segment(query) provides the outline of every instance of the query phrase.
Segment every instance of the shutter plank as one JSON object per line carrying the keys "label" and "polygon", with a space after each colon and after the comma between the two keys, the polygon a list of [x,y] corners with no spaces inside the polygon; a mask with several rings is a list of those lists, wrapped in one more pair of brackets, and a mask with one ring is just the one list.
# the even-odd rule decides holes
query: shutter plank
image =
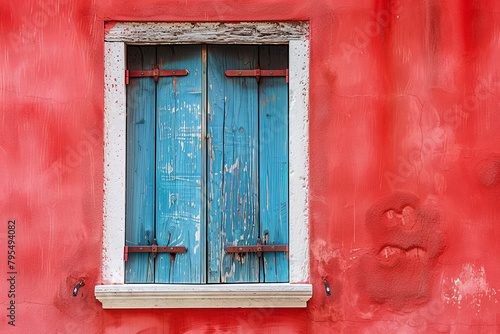
{"label": "shutter plank", "polygon": [[[259,282],[259,262],[256,253],[240,254],[226,254],[224,248],[228,246],[256,244],[259,230],[258,187],[258,103],[257,84],[255,78],[236,77],[227,79],[223,72],[228,69],[255,69],[259,49],[255,46],[210,46],[208,50],[208,94],[210,113],[208,123],[208,131],[211,141],[208,148],[209,163],[208,182],[212,185],[209,189],[209,234],[208,239],[209,255],[215,252],[219,254],[219,278],[212,274],[214,259],[209,265],[209,282]],[[211,157],[218,150],[222,151],[215,157]],[[218,87],[223,87],[221,92]]]}
{"label": "shutter plank", "polygon": [[[263,244],[288,244],[288,97],[288,86],[284,77],[261,77],[259,87],[259,113],[260,191],[260,234]],[[261,282],[288,282],[288,261],[286,252],[263,252],[263,269],[261,273]],[[288,46],[260,46],[259,55],[259,63],[262,69],[276,70],[288,68]]]}
{"label": "shutter plank", "polygon": [[[130,82],[127,86],[127,168],[126,191],[126,246],[151,245],[154,237],[154,203],[155,141],[155,83],[153,78],[130,78]],[[126,265],[126,283],[148,283],[153,282],[154,265],[152,255],[147,253],[129,253]],[[127,69],[132,70],[151,70],[155,61],[155,48],[146,46],[142,47],[130,46],[127,51]]]}
{"label": "shutter plank", "polygon": [[159,77],[157,91],[157,105],[156,200],[157,204],[156,215],[156,237],[159,246],[186,246],[187,252],[173,256],[168,253],[158,253],[156,260],[156,283],[201,283],[201,251],[200,247],[201,231],[201,177],[202,173],[201,158],[201,46],[195,45],[185,46],[159,46],[157,58],[163,69],[188,69],[189,75],[180,77]]}
{"label": "shutter plank", "polygon": [[224,66],[223,48],[220,46],[207,46],[207,90],[208,105],[207,112],[207,185],[207,257],[208,255],[207,266],[208,270],[207,277],[207,283],[221,283],[221,278],[222,228],[223,212],[225,208],[223,201],[223,193],[222,184],[223,176],[222,172],[223,168],[223,139],[224,111],[224,84],[225,80],[223,72]]}

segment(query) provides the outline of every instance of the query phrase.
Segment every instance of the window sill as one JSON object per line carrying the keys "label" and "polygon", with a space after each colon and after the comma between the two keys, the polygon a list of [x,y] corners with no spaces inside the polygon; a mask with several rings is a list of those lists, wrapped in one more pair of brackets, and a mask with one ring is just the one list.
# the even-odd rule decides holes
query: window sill
{"label": "window sill", "polygon": [[168,308],[301,308],[306,307],[307,302],[312,296],[312,284],[268,283],[266,284],[228,284],[206,285],[172,284],[134,284],[112,285],[101,285],[95,287],[95,296],[101,302],[104,309]]}

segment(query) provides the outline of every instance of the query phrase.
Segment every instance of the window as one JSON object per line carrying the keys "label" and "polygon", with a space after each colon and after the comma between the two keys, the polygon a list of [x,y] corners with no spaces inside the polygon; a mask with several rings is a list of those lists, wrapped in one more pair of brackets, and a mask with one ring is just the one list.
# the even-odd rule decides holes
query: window
{"label": "window", "polygon": [[225,70],[262,70],[262,74],[272,75],[285,74],[288,67],[288,45],[163,45],[159,46],[131,46],[127,48],[128,69],[139,75],[157,66],[161,70],[185,69],[188,74],[154,77],[132,77],[127,87],[127,137],[126,246],[144,246],[136,250],[145,250],[145,246],[182,246],[188,249],[184,253],[162,252],[157,254],[140,252],[128,254],[126,265],[126,283],[217,283],[288,282],[288,260],[286,251],[229,253],[225,250],[227,246],[288,245],[288,88],[286,75],[257,77],[225,76]]}
{"label": "window", "polygon": [[[308,166],[307,102],[308,98],[308,23],[110,23],[106,25],[105,49],[105,183],[103,254],[103,281],[109,285],[96,286],[95,291],[104,308],[159,307],[304,307],[311,294],[311,285],[307,284],[309,271],[307,182]],[[129,268],[139,262],[136,255],[150,257],[146,254],[128,254],[127,273],[124,266],[125,222],[132,215],[124,205],[132,200],[125,196],[146,196],[144,192],[124,190],[132,186],[124,161],[133,161],[126,138],[127,121],[134,123],[129,129],[146,127],[146,118],[127,119],[126,101],[129,105],[144,97],[125,97],[125,63],[127,48],[129,67],[135,64],[131,58],[134,51],[150,49],[157,62],[169,53],[171,59],[159,65],[174,69],[189,68],[176,61],[190,60],[207,55],[207,76],[203,78],[201,61],[193,61],[199,68],[191,68],[187,76],[154,81],[149,78],[136,79],[136,85],[150,85],[143,90],[156,96],[145,104],[161,124],[172,107],[159,100],[169,94],[193,109],[201,108],[192,115],[203,115],[203,101],[218,99],[218,107],[251,100],[253,104],[272,107],[271,95],[266,98],[250,92],[267,86],[264,79],[258,86],[255,78],[236,77],[226,81],[222,70],[253,69],[256,62],[266,63],[256,57],[268,54],[272,47],[288,53],[290,84],[274,97],[288,96],[288,126],[283,126],[284,134],[289,128],[290,138],[281,142],[289,148],[281,158],[287,160],[289,165],[277,159],[271,173],[285,172],[288,182],[279,177],[270,178],[277,183],[274,210],[269,210],[279,218],[259,219],[262,226],[255,226],[247,245],[257,236],[268,237],[267,243],[286,243],[286,239],[272,238],[272,227],[265,225],[265,221],[288,221],[289,227],[278,231],[289,231],[289,265],[283,251],[277,264],[288,270],[256,270],[254,264],[264,263],[254,254],[238,260],[239,254],[228,255],[230,261],[248,264],[249,270],[227,271],[223,261],[210,263],[212,249],[209,243],[224,234],[223,227],[212,222],[223,222],[219,215],[229,211],[211,207],[204,197],[220,203],[223,196],[233,199],[232,215],[250,220],[249,215],[262,216],[262,198],[253,200],[254,205],[249,212],[237,208],[244,203],[222,187],[238,183],[222,181],[222,177],[234,177],[235,169],[246,170],[247,175],[236,175],[236,181],[245,178],[239,196],[262,195],[262,180],[248,175],[252,167],[262,177],[262,163],[273,159],[246,158],[253,152],[267,151],[262,145],[278,145],[279,141],[272,137],[266,138],[266,130],[260,128],[267,119],[276,122],[277,118],[263,117],[263,122],[247,120],[249,113],[229,129],[226,123],[235,119],[209,118],[219,113],[206,109],[206,125],[201,117],[191,119],[193,126],[177,126],[177,142],[163,142],[163,128],[157,124],[142,132],[155,142],[145,146],[153,150],[155,157],[147,160],[150,186],[154,194],[148,201],[137,200],[139,211],[148,206],[149,219],[143,218],[143,222],[157,221],[156,226],[142,227],[142,243],[146,244],[156,237],[159,247],[166,241],[171,246],[185,246],[190,250],[198,249],[195,257],[187,262],[187,275],[175,271],[182,267],[179,254],[173,262],[168,253],[158,253],[157,257],[165,258],[152,265],[145,260],[145,269],[137,270],[130,277]],[[181,212],[200,212],[199,218],[190,220],[195,224],[185,245],[176,230],[185,228],[172,212],[172,208]],[[239,98],[220,99],[228,93],[213,93],[214,87],[223,88],[217,81],[240,85],[239,89],[230,88]],[[221,66],[226,54],[236,53],[247,60],[233,66]],[[167,181],[171,173],[179,173],[192,181],[179,186]],[[198,156],[185,152],[189,145],[202,146],[202,138],[207,149]],[[231,148],[224,146],[228,138],[236,138],[236,152],[223,152]],[[241,241],[241,231],[238,237],[220,243],[219,249]],[[174,262],[173,268],[156,275],[154,269]],[[183,283],[204,283],[235,282],[235,284],[155,284],[164,282]],[[210,165],[212,150],[207,148],[216,146],[213,152],[216,168]],[[163,161],[169,148],[184,154],[171,154]],[[238,282],[274,282],[286,283],[243,284]],[[157,46],[137,46],[145,43],[162,44]],[[159,81],[170,82],[170,87],[163,87]],[[125,284],[130,282],[149,282],[153,284]],[[210,70],[211,65],[221,67],[220,71]],[[200,195],[204,186],[209,196]],[[213,44],[247,44],[242,46]],[[246,136],[246,145],[239,141]],[[276,82],[285,78],[270,78]],[[283,198],[288,198],[288,204],[283,204]],[[221,269],[211,275],[211,269]],[[219,73],[211,78],[210,73]]]}

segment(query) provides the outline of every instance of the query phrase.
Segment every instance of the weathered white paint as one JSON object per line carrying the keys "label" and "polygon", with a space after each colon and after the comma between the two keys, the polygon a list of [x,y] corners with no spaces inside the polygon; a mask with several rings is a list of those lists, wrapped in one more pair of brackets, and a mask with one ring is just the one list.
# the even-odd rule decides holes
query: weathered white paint
{"label": "weathered white paint", "polygon": [[[115,287],[133,294],[128,297],[119,292],[114,293],[111,285],[96,286],[96,296],[101,300],[106,299],[106,305],[118,305],[123,308],[129,299],[131,307],[167,307],[154,305],[163,297],[151,295],[151,300],[147,302],[147,293],[140,297],[140,285],[124,285],[123,251],[125,236],[125,180],[126,170],[125,159],[126,155],[125,88],[124,82],[125,60],[125,42],[138,44],[231,43],[263,44],[270,43],[289,43],[289,122],[290,130],[289,155],[290,173],[289,177],[290,205],[289,234],[290,283],[307,283],[309,278],[309,204],[308,200],[309,146],[308,98],[309,60],[308,23],[242,23],[238,24],[217,23],[118,23],[105,34],[105,131],[104,198],[103,278],[104,284],[121,284]],[[277,303],[266,284],[255,284],[251,290],[261,295],[260,302],[244,295],[229,297],[224,289],[220,290],[219,285],[202,285],[195,288],[215,294],[204,302],[213,307],[269,307],[272,298],[275,302],[271,307],[292,307],[293,299]],[[197,300],[186,292],[186,298],[171,299],[177,307],[190,307]],[[147,285],[154,291],[170,291],[176,285]],[[285,293],[298,284],[279,284],[275,287]],[[143,304],[136,304],[133,298],[139,298]],[[229,285],[244,288],[248,285]],[[195,307],[210,307],[199,304]],[[111,300],[117,298],[116,303]]]}
{"label": "weathered white paint", "polygon": [[206,285],[180,285],[176,284],[162,285],[147,284],[95,286],[95,295],[105,309],[146,308],[236,308],[242,307],[249,308],[265,307],[269,308],[284,307],[306,307],[306,303],[312,297],[312,286],[308,284],[279,284],[228,284]]}
{"label": "weathered white paint", "polygon": [[105,42],[104,112],[105,116],[104,133],[104,207],[103,246],[103,257],[102,270],[103,282],[115,284],[124,284],[125,207],[126,146],[126,112],[125,67],[125,43],[111,43]]}
{"label": "weathered white paint", "polygon": [[[146,23],[126,22],[115,23],[115,25],[105,33],[105,41],[114,42],[123,42],[131,44],[190,44],[203,43],[246,44],[287,43],[292,40],[303,40],[308,34],[309,27],[307,22],[286,23],[274,22],[213,23],[189,23],[184,22],[178,23],[144,22]],[[108,26],[113,23],[107,23]]]}
{"label": "weathered white paint", "polygon": [[303,283],[308,281],[309,275],[309,231],[308,227],[309,217],[308,186],[309,164],[309,121],[308,117],[309,85],[309,43],[307,39],[290,41],[289,46],[289,146],[289,199],[290,203],[289,236],[289,266],[291,283]]}

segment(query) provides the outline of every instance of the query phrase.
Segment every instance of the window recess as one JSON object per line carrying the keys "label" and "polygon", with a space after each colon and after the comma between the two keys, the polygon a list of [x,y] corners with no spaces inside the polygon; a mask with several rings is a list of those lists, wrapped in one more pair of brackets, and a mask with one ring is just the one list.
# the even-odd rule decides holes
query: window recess
{"label": "window recess", "polygon": [[[312,294],[312,287],[309,283],[309,240],[308,161],[309,129],[308,125],[309,41],[309,22],[240,22],[236,23],[204,22],[106,22],[104,38],[104,174],[102,272],[101,285],[95,285],[95,296],[102,304],[103,309],[123,308],[155,308],[290,307],[305,307]],[[288,139],[289,148],[288,157],[289,167],[288,184],[289,190],[288,283],[182,284],[127,283],[124,256],[126,221],[127,128],[126,91],[127,50],[137,45],[201,45],[210,43],[224,45],[232,44],[261,45],[287,45],[289,54],[288,119],[290,135]],[[154,82],[154,76],[143,78]],[[208,129],[205,122],[201,129]],[[202,220],[200,226],[208,226]],[[206,115],[208,110],[202,111],[202,115]],[[148,69],[154,71],[154,64]],[[200,140],[206,141],[206,134]],[[256,67],[247,67],[254,71]]]}
{"label": "window recess", "polygon": [[127,153],[126,228],[126,283],[245,283],[289,281],[288,233],[289,202],[288,92],[288,45],[182,45],[138,46],[127,47]]}

